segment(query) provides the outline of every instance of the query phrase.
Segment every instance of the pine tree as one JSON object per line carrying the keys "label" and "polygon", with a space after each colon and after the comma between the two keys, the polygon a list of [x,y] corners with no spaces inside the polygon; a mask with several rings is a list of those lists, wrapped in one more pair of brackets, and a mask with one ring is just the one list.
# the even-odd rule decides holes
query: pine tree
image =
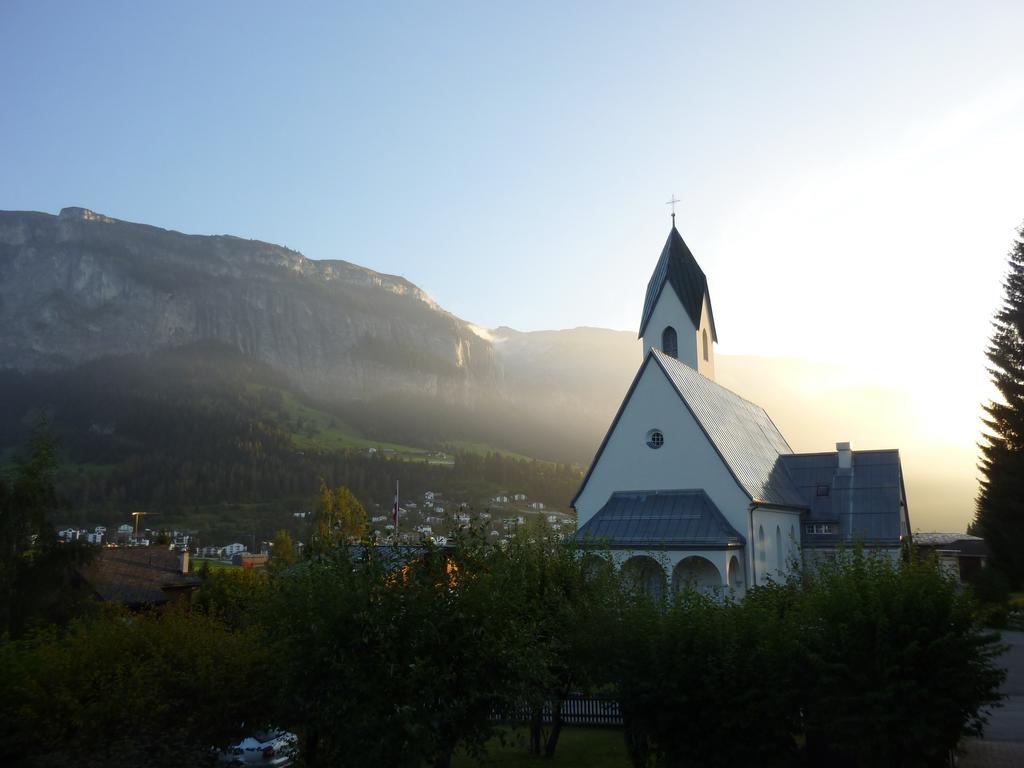
{"label": "pine tree", "polygon": [[985,406],[987,417],[983,420],[988,432],[983,436],[981,468],[982,476],[975,521],[971,529],[984,537],[992,552],[994,565],[1016,584],[1024,583],[1024,226],[1009,254],[1009,269],[1005,284],[1003,305],[994,318],[994,332],[987,353],[991,366],[988,371],[1001,396],[1001,402],[994,401]]}

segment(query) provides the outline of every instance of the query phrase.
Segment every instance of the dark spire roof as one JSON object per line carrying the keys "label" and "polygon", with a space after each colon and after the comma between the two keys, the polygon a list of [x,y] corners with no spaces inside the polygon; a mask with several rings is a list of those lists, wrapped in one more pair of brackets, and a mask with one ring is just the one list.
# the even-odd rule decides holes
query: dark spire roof
{"label": "dark spire roof", "polygon": [[704,295],[708,295],[709,305],[709,318],[713,341],[718,342],[717,337],[706,277],[690,250],[673,224],[672,228],[648,285],[640,328],[638,336],[642,337],[658,299],[666,282],[671,284],[692,322],[695,328],[699,328]]}

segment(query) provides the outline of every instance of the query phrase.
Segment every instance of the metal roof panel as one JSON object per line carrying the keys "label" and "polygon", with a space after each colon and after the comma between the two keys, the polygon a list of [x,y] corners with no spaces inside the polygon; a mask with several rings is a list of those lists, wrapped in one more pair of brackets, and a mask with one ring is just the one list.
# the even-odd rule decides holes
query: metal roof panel
{"label": "metal roof panel", "polygon": [[576,533],[576,541],[608,545],[614,547],[634,547],[638,548],[668,546],[683,548],[741,546],[745,540],[728,522],[703,489],[683,489],[664,491],[630,491],[613,493],[606,504]]}
{"label": "metal roof panel", "polygon": [[764,409],[712,381],[684,363],[652,348],[654,356],[740,485],[754,502],[804,508],[807,502],[794,485],[785,466],[779,460],[780,455],[791,454],[792,450]]}

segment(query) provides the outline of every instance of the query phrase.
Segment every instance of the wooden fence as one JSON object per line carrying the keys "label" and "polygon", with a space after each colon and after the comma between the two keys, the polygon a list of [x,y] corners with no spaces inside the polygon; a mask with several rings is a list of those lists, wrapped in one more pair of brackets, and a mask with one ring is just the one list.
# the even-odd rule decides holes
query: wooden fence
{"label": "wooden fence", "polygon": [[[572,695],[562,701],[562,720],[565,725],[622,727],[622,717],[617,700]],[[524,705],[498,718],[509,722],[528,723],[532,717],[532,713],[528,707]],[[551,723],[553,715],[552,702],[547,702],[542,709],[542,722]]]}

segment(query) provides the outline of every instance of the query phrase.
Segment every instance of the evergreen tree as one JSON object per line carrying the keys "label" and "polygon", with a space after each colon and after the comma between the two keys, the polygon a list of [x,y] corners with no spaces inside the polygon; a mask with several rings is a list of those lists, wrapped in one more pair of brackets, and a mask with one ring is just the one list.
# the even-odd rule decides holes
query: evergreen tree
{"label": "evergreen tree", "polygon": [[970,529],[984,537],[992,551],[994,565],[1016,584],[1024,583],[1024,226],[1009,254],[1009,270],[1004,285],[1004,301],[994,320],[994,333],[987,351],[992,379],[1001,396],[1001,402],[993,401],[984,407],[988,417],[983,420],[988,432],[983,436],[981,468],[982,476],[975,521]]}
{"label": "evergreen tree", "polygon": [[95,549],[81,543],[59,544],[49,519],[58,506],[55,478],[59,464],[58,452],[47,423],[42,421],[29,440],[25,455],[17,459],[10,481],[0,475],[0,639],[7,635],[17,637],[35,623],[64,623],[83,609],[84,595],[67,587],[73,582],[74,569],[92,559]]}

